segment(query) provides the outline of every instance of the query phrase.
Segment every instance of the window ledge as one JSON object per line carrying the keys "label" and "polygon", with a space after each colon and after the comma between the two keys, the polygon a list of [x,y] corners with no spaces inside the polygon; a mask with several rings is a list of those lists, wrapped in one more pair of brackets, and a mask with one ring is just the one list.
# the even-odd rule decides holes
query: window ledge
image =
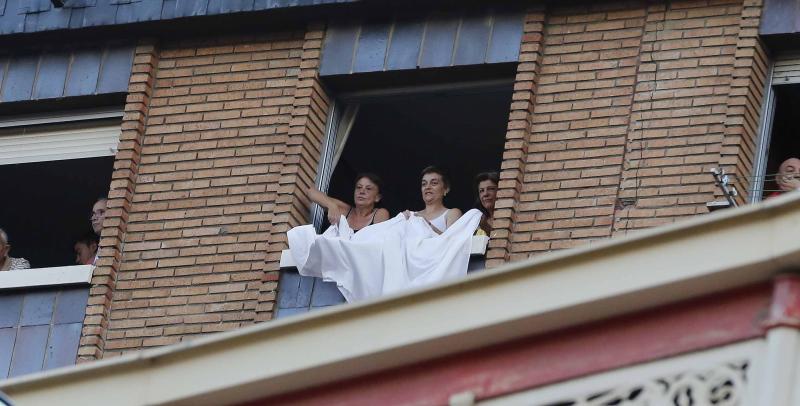
{"label": "window ledge", "polygon": [[54,267],[44,268],[37,268],[0,272],[0,290],[5,289],[15,289],[33,287],[44,287],[60,285],[83,284],[89,284],[91,280],[94,267],[91,265],[77,265],[73,266]]}
{"label": "window ledge", "polygon": [[[489,239],[489,236],[473,236],[471,241],[470,254],[472,256],[481,256],[485,255]],[[280,265],[280,269],[289,269],[296,268],[296,264],[288,249],[281,252]]]}

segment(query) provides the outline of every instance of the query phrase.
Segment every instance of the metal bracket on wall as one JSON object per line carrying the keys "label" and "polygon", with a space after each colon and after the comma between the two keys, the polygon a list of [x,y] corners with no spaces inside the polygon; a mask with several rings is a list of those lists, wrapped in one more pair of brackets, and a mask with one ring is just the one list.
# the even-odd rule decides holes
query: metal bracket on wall
{"label": "metal bracket on wall", "polygon": [[707,203],[706,205],[710,212],[720,209],[732,207],[739,207],[734,197],[738,196],[738,192],[735,186],[730,185],[730,179],[723,169],[715,168],[711,168],[710,172],[712,173],[715,183],[720,189],[726,201],[716,201]]}

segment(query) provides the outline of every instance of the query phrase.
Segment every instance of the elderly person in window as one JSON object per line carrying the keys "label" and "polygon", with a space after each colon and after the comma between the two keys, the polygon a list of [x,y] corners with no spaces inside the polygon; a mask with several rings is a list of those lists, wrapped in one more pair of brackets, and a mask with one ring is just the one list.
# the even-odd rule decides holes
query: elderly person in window
{"label": "elderly person in window", "polygon": [[18,270],[30,268],[30,264],[25,258],[14,258],[9,256],[9,254],[11,247],[7,233],[4,230],[0,229],[0,271]]}
{"label": "elderly person in window", "polygon": [[476,175],[475,182],[477,189],[478,197],[474,207],[482,212],[482,218],[478,230],[476,230],[476,235],[489,235],[492,230],[492,220],[499,181],[499,174],[496,172],[484,172]]}
{"label": "elderly person in window", "polygon": [[774,191],[767,196],[767,198],[775,197],[790,191],[800,189],[800,159],[795,157],[791,157],[782,162],[779,168],[775,181],[779,190]]}
{"label": "elderly person in window", "polygon": [[102,229],[103,222],[105,217],[107,206],[107,197],[100,197],[93,205],[90,215],[90,220],[91,226],[96,235],[100,236]]}
{"label": "elderly person in window", "polygon": [[326,210],[328,219],[331,224],[338,224],[340,216],[344,215],[349,227],[356,232],[370,225],[379,223],[389,219],[389,212],[384,208],[375,207],[382,200],[381,190],[383,185],[381,180],[375,173],[362,173],[357,175],[353,198],[354,206],[329,196],[313,187],[308,189],[308,194],[311,200],[318,204]]}
{"label": "elderly person in window", "polygon": [[[448,178],[442,170],[434,166],[428,166],[421,172],[421,191],[423,202],[426,204],[424,209],[413,213],[413,215],[418,216],[424,219],[434,232],[441,234],[461,217],[462,213],[458,208],[448,208],[444,205],[443,200],[450,190],[450,183]],[[406,209],[404,215],[409,218],[412,212]]]}

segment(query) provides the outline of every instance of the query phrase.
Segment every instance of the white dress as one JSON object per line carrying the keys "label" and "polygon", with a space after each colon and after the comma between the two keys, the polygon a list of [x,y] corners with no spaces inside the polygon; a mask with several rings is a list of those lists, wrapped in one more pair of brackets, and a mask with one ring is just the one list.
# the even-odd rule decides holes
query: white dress
{"label": "white dress", "polygon": [[301,275],[319,277],[327,281],[334,281],[348,302],[359,301],[415,287],[466,276],[470,253],[471,238],[481,219],[481,212],[474,209],[465,214],[441,234],[436,234],[422,217],[411,216],[408,220],[401,214],[392,219],[368,226],[354,234],[343,215],[337,225],[333,225],[321,235],[317,235],[312,225],[294,227],[287,233],[290,251]]}
{"label": "white dress", "polygon": [[439,216],[430,221],[430,223],[440,231],[444,231],[448,228],[446,223],[447,219],[447,215],[450,209],[447,209]]}

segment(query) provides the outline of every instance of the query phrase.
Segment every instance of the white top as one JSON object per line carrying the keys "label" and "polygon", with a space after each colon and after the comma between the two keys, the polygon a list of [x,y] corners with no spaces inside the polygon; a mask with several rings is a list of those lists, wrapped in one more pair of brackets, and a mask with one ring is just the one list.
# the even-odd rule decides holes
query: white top
{"label": "white top", "polygon": [[449,211],[449,209],[447,209],[439,216],[431,220],[430,219],[430,223],[440,231],[443,232],[446,230],[447,226],[446,222],[447,220],[447,214]]}

